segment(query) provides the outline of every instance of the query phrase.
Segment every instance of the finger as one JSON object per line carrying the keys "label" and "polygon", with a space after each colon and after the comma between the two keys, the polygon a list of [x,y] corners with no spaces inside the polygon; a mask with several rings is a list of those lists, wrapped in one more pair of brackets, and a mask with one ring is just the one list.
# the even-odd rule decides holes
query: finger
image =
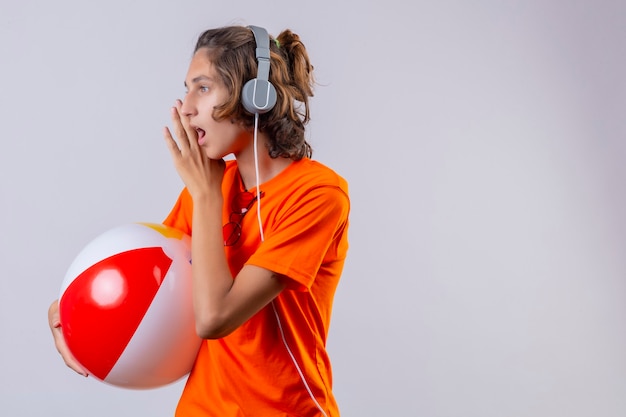
{"label": "finger", "polygon": [[174,159],[180,157],[181,153],[177,143],[174,139],[168,127],[164,127],[163,133],[166,144],[171,155]]}
{"label": "finger", "polygon": [[182,126],[185,130],[188,135],[189,133],[189,117],[185,116],[182,110],[182,106],[183,104],[181,100],[177,99],[175,102],[174,107],[176,110],[178,114],[179,119]]}
{"label": "finger", "polygon": [[53,330],[53,334],[55,343],[55,347],[62,357],[66,365],[73,370],[83,376],[87,377],[88,373],[77,360],[76,360],[65,342],[65,340],[60,325]]}
{"label": "finger", "polygon": [[77,373],[82,376],[87,377],[89,376],[89,374],[77,361],[70,357],[65,356],[69,353],[66,353],[62,356],[64,356],[64,360],[67,367],[68,367]]}
{"label": "finger", "polygon": [[182,122],[179,110],[177,107],[171,107],[171,114],[174,132],[178,140],[178,146],[181,154],[185,154],[189,149],[190,141],[187,135],[187,133],[182,123]]}
{"label": "finger", "polygon": [[189,145],[191,149],[197,150],[199,146],[197,144],[197,132],[194,128],[190,126],[190,118],[185,116],[182,110],[182,106],[183,104],[181,100],[176,100],[175,104],[181,124],[185,132],[185,134],[188,140]]}

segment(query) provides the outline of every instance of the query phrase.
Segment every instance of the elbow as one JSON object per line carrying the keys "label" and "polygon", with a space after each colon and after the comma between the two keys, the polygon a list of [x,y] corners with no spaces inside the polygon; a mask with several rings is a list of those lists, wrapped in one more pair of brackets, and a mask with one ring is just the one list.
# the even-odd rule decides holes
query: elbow
{"label": "elbow", "polygon": [[213,314],[211,315],[205,315],[201,317],[196,316],[196,332],[199,337],[203,339],[218,339],[227,336],[235,329],[231,326],[226,318],[217,314]]}

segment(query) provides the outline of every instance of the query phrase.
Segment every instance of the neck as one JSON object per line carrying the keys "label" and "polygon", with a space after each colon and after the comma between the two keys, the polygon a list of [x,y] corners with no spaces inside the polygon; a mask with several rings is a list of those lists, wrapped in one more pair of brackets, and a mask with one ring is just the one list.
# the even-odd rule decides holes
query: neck
{"label": "neck", "polygon": [[[270,180],[291,164],[292,160],[287,158],[271,158],[268,153],[266,145],[267,141],[267,135],[259,132],[257,140],[258,142],[257,146],[258,164],[259,178],[258,183],[261,184]],[[236,156],[238,167],[245,189],[253,189],[257,184],[254,151],[252,143],[247,149]]]}

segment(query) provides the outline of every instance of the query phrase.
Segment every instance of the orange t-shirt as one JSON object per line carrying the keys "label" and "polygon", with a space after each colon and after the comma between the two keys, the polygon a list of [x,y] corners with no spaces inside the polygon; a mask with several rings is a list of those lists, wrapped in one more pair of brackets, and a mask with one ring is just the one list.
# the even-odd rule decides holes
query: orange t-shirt
{"label": "orange t-shirt", "polygon": [[[332,371],[326,345],[334,294],[343,268],[348,246],[347,235],[350,206],[346,181],[330,169],[319,163],[306,158],[291,164],[277,176],[260,186],[264,194],[260,202],[264,239],[261,243],[257,216],[258,200],[241,220],[242,234],[236,245],[224,247],[233,277],[247,264],[259,266],[288,277],[287,287],[277,298],[229,335],[220,339],[204,341],[175,412],[177,417],[216,416],[222,417],[239,416],[322,416],[320,407],[328,417],[338,417],[339,412],[332,390]],[[192,235],[192,199],[185,188],[164,223]],[[235,161],[227,161],[222,189],[224,197],[223,224],[229,221],[233,196],[244,190]]]}

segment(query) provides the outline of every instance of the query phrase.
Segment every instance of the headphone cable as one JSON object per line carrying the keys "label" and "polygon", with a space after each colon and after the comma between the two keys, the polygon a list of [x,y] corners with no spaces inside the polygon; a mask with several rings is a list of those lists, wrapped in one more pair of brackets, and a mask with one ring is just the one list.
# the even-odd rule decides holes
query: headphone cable
{"label": "headphone cable", "polygon": [[261,217],[261,203],[259,171],[258,154],[258,146],[257,134],[258,130],[259,114],[255,112],[254,123],[254,138],[253,142],[254,148],[255,170],[256,184],[257,212],[257,218],[259,226],[261,243],[264,241],[264,235]]}
{"label": "headphone cable", "polygon": [[[274,300],[272,300],[271,303],[277,322],[279,331],[284,345],[310,397],[324,417],[327,417],[327,415],[313,394],[299,365],[287,342],[282,324]],[[257,218],[259,226],[261,243],[264,241],[264,235],[261,217],[261,206],[260,185],[259,174],[258,151],[257,146],[258,142],[257,137],[259,117],[259,113],[255,113],[254,124],[254,137],[253,141],[255,166],[256,185],[257,207]]]}

